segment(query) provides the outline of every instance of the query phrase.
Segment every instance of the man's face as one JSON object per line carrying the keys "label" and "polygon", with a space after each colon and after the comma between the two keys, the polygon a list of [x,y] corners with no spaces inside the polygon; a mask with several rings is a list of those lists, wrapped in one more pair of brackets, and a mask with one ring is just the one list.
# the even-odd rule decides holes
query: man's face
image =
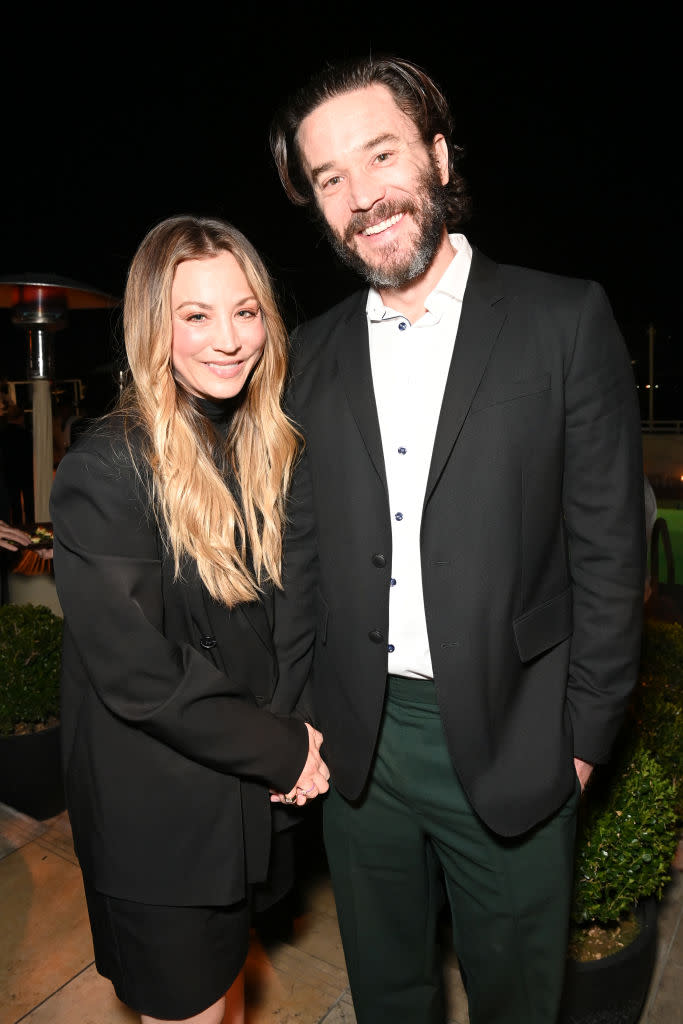
{"label": "man's face", "polygon": [[376,287],[401,288],[422,275],[431,264],[445,231],[445,199],[443,186],[448,182],[448,155],[444,136],[436,136],[432,148],[426,148],[411,120],[399,109],[389,89],[379,84],[335,97],[323,103],[303,120],[297,136],[301,157],[335,253]]}

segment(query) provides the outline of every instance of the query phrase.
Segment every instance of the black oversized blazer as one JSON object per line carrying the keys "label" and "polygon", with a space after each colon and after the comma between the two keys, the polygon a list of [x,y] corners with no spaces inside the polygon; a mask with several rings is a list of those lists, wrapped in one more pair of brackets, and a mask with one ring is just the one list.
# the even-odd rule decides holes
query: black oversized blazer
{"label": "black oversized blazer", "polygon": [[245,896],[247,883],[263,881],[267,873],[270,838],[269,785],[286,792],[297,780],[309,751],[306,730],[302,721],[275,716],[267,708],[277,677],[271,631],[272,597],[229,610],[213,601],[198,577],[194,563],[186,563],[178,580],[133,462],[146,469],[134,436],[132,456],[123,438],[121,421],[115,416],[78,441],[59,465],[51,494],[56,585],[65,620],[62,677],[62,746],[66,791],[76,850],[85,876],[101,891],[122,898],[171,905],[228,904]]}
{"label": "black oversized blazer", "polygon": [[[643,479],[639,416],[628,354],[602,289],[594,283],[496,264],[475,250],[443,400],[425,494],[420,538],[424,599],[436,691],[452,761],[475,809],[492,829],[503,835],[518,835],[558,808],[576,784],[572,755],[594,762],[606,760],[637,674],[644,575]],[[277,706],[284,710],[297,699],[312,661],[311,699],[334,783],[347,798],[357,798],[367,780],[379,728],[387,671],[392,532],[381,437],[373,393],[364,290],[298,329],[290,395],[291,413],[303,431],[307,446],[292,502],[284,599],[275,603],[282,672]],[[313,656],[311,620],[316,622]]]}

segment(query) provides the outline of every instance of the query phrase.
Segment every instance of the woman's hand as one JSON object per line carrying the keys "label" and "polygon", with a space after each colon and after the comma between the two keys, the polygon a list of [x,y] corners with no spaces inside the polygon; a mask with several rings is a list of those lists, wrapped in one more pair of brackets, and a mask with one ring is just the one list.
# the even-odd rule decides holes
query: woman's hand
{"label": "woman's hand", "polygon": [[271,802],[279,802],[291,805],[303,806],[308,801],[325,792],[329,789],[330,772],[327,766],[320,756],[319,750],[323,740],[322,734],[308,723],[305,723],[308,731],[309,741],[309,753],[302,772],[294,787],[288,794],[278,793],[271,791]]}

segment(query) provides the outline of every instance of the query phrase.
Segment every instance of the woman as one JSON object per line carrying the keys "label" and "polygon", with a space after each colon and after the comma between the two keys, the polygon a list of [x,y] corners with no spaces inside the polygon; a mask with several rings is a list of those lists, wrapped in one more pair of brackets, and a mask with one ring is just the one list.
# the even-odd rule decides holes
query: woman
{"label": "woman", "polygon": [[62,742],[68,806],[86,890],[98,971],[111,979],[120,998],[141,1014],[142,1021],[179,1020],[215,1024],[230,1019],[223,993],[239,975],[247,953],[250,893],[267,879],[270,841],[270,790],[299,805],[327,790],[329,773],[318,752],[323,736],[302,720],[274,715],[267,709],[276,678],[270,620],[272,585],[279,586],[285,497],[298,437],[279,406],[286,365],[286,337],[265,267],[249,242],[230,225],[214,220],[178,216],[162,222],[146,235],[131,265],[124,302],[124,334],[132,380],[116,412],[76,442],[59,465],[52,492],[56,582],[65,620],[62,693]]}

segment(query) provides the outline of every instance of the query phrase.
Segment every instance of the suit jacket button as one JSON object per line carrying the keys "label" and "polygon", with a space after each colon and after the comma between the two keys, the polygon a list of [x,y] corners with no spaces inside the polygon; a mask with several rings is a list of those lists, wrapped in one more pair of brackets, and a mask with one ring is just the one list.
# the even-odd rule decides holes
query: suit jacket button
{"label": "suit jacket button", "polygon": [[378,644],[384,642],[384,635],[379,629],[375,629],[370,631],[368,635],[369,639],[374,643]]}
{"label": "suit jacket button", "polygon": [[217,641],[215,637],[210,635],[202,635],[200,638],[200,643],[203,648],[207,649],[211,649],[217,645]]}
{"label": "suit jacket button", "polygon": [[386,560],[385,556],[379,553],[373,554],[371,561],[373,565],[378,568],[384,568],[386,565]]}

